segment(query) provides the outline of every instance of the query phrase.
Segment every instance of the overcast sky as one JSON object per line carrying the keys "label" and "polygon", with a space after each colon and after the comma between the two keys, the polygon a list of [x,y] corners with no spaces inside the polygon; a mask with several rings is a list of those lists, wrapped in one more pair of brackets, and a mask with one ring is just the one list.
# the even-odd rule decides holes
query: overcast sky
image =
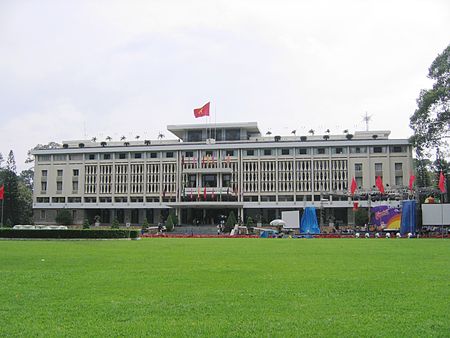
{"label": "overcast sky", "polygon": [[5,156],[13,149],[19,169],[25,169],[26,151],[39,143],[96,137],[100,140],[108,136],[118,139],[122,134],[130,139],[137,135],[147,139],[155,139],[160,131],[172,138],[166,130],[167,124],[203,123],[205,119],[194,119],[193,109],[211,100],[212,121],[223,122],[257,121],[262,132],[286,135],[296,128],[298,136],[312,128],[319,134],[330,128],[332,134],[345,130],[364,130],[363,115],[367,112],[372,118],[370,130],[391,130],[393,138],[410,137],[409,116],[414,112],[419,90],[432,84],[426,76],[428,68],[437,55],[450,43],[450,4],[449,0],[411,1],[366,1],[360,0],[338,1],[229,0],[179,1],[162,0],[130,1],[30,1],[0,0],[0,152]]}

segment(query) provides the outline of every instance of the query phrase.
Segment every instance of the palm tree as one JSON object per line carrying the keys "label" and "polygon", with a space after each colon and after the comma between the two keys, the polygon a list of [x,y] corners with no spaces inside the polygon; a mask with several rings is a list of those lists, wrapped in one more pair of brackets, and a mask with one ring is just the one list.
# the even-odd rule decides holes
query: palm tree
{"label": "palm tree", "polygon": [[120,140],[122,141],[126,140],[126,137],[125,136],[121,136]]}
{"label": "palm tree", "polygon": [[325,133],[330,134],[330,129],[326,129]]}
{"label": "palm tree", "polygon": [[160,140],[166,137],[165,136],[164,134],[160,132],[161,133],[159,133],[157,138]]}
{"label": "palm tree", "polygon": [[124,142],[125,147],[126,146],[129,146],[131,144],[128,142]]}
{"label": "palm tree", "polygon": [[104,141],[102,141],[101,144],[102,147],[104,147],[108,144]]}
{"label": "palm tree", "polygon": [[296,130],[293,130],[292,129],[291,134],[296,135]]}
{"label": "palm tree", "polygon": [[149,144],[150,146],[151,141],[150,140],[146,140],[145,139],[144,144],[148,146]]}
{"label": "palm tree", "polygon": [[112,137],[108,136],[106,137],[106,141],[111,141],[112,139]]}
{"label": "palm tree", "polygon": [[140,136],[138,135],[134,137],[136,138],[134,139],[139,140]]}
{"label": "palm tree", "polygon": [[314,135],[315,131],[312,129],[311,128],[308,132],[309,134]]}
{"label": "palm tree", "polygon": [[267,131],[266,134],[267,135],[271,135],[273,133],[271,131]]}
{"label": "palm tree", "polygon": [[96,142],[97,138],[95,137],[94,136],[91,140],[92,142]]}
{"label": "palm tree", "polygon": [[346,129],[342,132],[345,134],[348,134],[349,130],[348,132],[348,129]]}

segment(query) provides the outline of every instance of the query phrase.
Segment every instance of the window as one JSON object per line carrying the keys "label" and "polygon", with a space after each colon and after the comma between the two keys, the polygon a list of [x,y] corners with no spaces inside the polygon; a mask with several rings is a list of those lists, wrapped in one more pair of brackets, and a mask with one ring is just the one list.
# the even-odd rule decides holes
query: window
{"label": "window", "polygon": [[339,147],[335,148],[335,153],[338,154],[342,154],[344,153],[344,149],[342,147]]}
{"label": "window", "polygon": [[246,156],[254,156],[254,150],[247,150],[246,154],[248,155]]}
{"label": "window", "polygon": [[57,183],[57,191],[62,191],[62,186],[63,188],[62,184],[61,180],[60,182],[59,180]]}
{"label": "window", "polygon": [[134,158],[137,159],[141,159],[142,157],[142,153],[134,153]]}
{"label": "window", "polygon": [[50,198],[48,197],[37,197],[37,203],[48,203],[50,202]]}
{"label": "window", "polygon": [[382,163],[375,163],[375,171],[378,172],[382,172],[383,168]]}
{"label": "window", "polygon": [[383,147],[373,147],[373,153],[382,153],[383,151]]}
{"label": "window", "polygon": [[47,182],[45,181],[43,182],[41,182],[41,192],[46,192],[47,190]]}
{"label": "window", "polygon": [[350,153],[360,154],[361,153],[365,153],[367,152],[367,148],[365,147],[350,147]]}
{"label": "window", "polygon": [[355,172],[361,172],[362,170],[362,163],[355,163]]}
{"label": "window", "polygon": [[272,150],[270,149],[264,149],[264,156],[268,156],[272,155]]}
{"label": "window", "polygon": [[47,177],[48,173],[48,171],[46,170],[42,170],[41,173],[42,178],[43,177]]}
{"label": "window", "polygon": [[205,155],[208,157],[212,157],[213,155],[213,151],[205,151]]}
{"label": "window", "polygon": [[225,187],[230,187],[231,185],[231,175],[229,174],[223,174],[222,179],[222,186]]}
{"label": "window", "polygon": [[196,187],[196,174],[189,174],[188,177],[188,187]]}
{"label": "window", "polygon": [[66,156],[65,154],[63,155],[54,155],[54,161],[64,161],[66,160]]}
{"label": "window", "polygon": [[193,155],[193,151],[186,151],[185,153],[185,157],[187,157],[191,158],[195,155]]}
{"label": "window", "polygon": [[78,191],[78,181],[73,181],[72,184],[72,189],[73,193],[77,193]]}
{"label": "window", "polygon": [[399,175],[397,176],[395,176],[395,185],[399,186],[403,185],[403,176]]}
{"label": "window", "polygon": [[317,154],[321,155],[324,154],[325,154],[325,148],[317,148]]}
{"label": "window", "polygon": [[359,188],[363,186],[363,177],[357,177],[355,178],[357,186]]}
{"label": "window", "polygon": [[65,203],[65,197],[52,197],[52,203]]}
{"label": "window", "polygon": [[157,158],[158,157],[156,152],[151,152],[150,154],[150,158]]}
{"label": "window", "polygon": [[79,169],[73,169],[73,175],[74,177],[78,177],[79,175]]}
{"label": "window", "polygon": [[391,148],[391,152],[396,153],[406,152],[406,147],[404,146],[392,146]]}
{"label": "window", "polygon": [[215,174],[207,174],[202,176],[202,186],[205,187],[217,187],[217,175]]}
{"label": "window", "polygon": [[240,138],[240,129],[226,129],[225,132],[225,140],[229,140],[227,141],[234,140],[239,140]]}
{"label": "window", "polygon": [[39,162],[43,162],[52,160],[51,159],[51,156],[49,155],[38,155],[37,158]]}
{"label": "window", "polygon": [[188,132],[188,142],[197,142],[202,141],[202,131],[200,130],[191,130],[189,131]]}
{"label": "window", "polygon": [[124,153],[119,153],[118,155],[118,159],[125,159],[128,157],[126,155],[128,154]]}
{"label": "window", "polygon": [[68,197],[68,203],[81,203],[81,197]]}
{"label": "window", "polygon": [[395,171],[401,171],[403,170],[402,165],[402,163],[395,163]]}
{"label": "window", "polygon": [[62,177],[63,175],[63,171],[64,170],[61,169],[57,170],[57,175],[58,177]]}
{"label": "window", "polygon": [[298,152],[300,155],[304,155],[308,154],[307,149],[308,148],[300,148],[299,147]]}
{"label": "window", "polygon": [[69,156],[69,160],[74,161],[81,161],[83,157],[83,155],[81,154],[70,154]]}
{"label": "window", "polygon": [[226,150],[226,156],[234,156],[234,150]]}
{"label": "window", "polygon": [[290,154],[290,150],[286,148],[282,148],[284,149],[281,149],[281,155],[288,155]]}
{"label": "window", "polygon": [[110,160],[111,158],[111,154],[103,154],[103,159],[106,160]]}
{"label": "window", "polygon": [[44,220],[46,217],[46,210],[40,210],[40,219]]}
{"label": "window", "polygon": [[94,154],[86,154],[86,159],[89,160],[94,160],[96,159],[96,155]]}
{"label": "window", "polygon": [[174,153],[172,152],[166,152],[166,158],[173,158],[174,157]]}

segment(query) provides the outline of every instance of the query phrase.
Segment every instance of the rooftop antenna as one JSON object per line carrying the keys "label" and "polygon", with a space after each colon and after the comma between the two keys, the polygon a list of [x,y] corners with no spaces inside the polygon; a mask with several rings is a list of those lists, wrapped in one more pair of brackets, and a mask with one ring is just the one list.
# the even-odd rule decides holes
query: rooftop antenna
{"label": "rooftop antenna", "polygon": [[367,110],[364,117],[363,115],[363,120],[366,124],[366,131],[369,131],[369,121],[370,121],[372,116],[370,115],[368,115]]}

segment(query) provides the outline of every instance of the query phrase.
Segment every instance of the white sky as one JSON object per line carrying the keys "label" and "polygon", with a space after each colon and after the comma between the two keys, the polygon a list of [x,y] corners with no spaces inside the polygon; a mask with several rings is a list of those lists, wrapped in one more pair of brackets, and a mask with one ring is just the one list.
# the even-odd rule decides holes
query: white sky
{"label": "white sky", "polygon": [[337,1],[230,0],[178,1],[165,0],[129,1],[72,1],[42,0],[28,1],[0,0],[0,152],[6,157],[10,149],[14,151],[19,170],[24,169],[27,150],[39,143],[96,137],[100,140],[109,135],[117,139],[123,134],[130,139],[137,135],[144,139],[155,139],[160,131],[172,138],[165,128],[169,124],[203,123],[205,119],[195,119],[192,110],[210,101],[214,120],[221,122],[257,121],[263,134],[270,129],[273,134],[288,135],[292,129],[297,129],[297,135],[306,134],[311,127],[319,134],[329,128],[332,134],[364,129],[362,118],[366,111],[372,116],[371,130],[392,130],[391,138],[410,137],[409,116],[414,112],[419,91],[432,85],[426,76],[428,67],[450,42],[450,2],[446,0],[370,1],[359,0]]}

